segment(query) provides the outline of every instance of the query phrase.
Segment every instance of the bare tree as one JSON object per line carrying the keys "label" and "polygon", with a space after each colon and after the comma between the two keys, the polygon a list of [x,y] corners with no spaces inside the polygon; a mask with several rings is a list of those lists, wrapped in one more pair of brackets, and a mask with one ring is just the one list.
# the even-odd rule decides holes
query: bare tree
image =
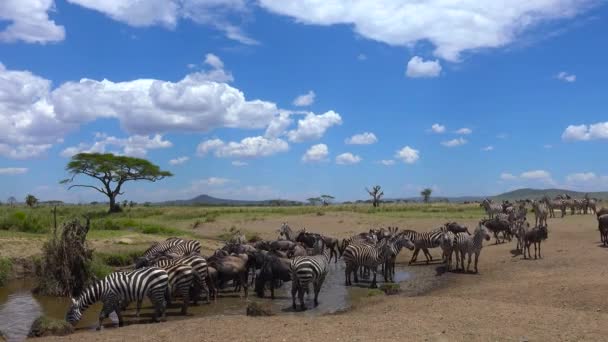
{"label": "bare tree", "polygon": [[367,187],[366,190],[371,197],[372,197],[372,201],[373,207],[379,207],[380,205],[381,197],[385,194],[381,190],[381,186],[377,185],[370,190]]}
{"label": "bare tree", "polygon": [[14,196],[10,196],[7,200],[7,203],[12,207],[14,207],[17,202],[16,198]]}
{"label": "bare tree", "polygon": [[431,188],[427,188],[423,190],[422,190],[420,194],[423,198],[423,200],[425,203],[429,203],[432,192],[432,190]]}

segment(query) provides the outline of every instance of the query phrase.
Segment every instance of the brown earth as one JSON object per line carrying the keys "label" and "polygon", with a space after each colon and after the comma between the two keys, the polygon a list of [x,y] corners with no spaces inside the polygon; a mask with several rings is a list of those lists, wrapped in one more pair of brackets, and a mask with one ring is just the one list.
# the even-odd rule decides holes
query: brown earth
{"label": "brown earth", "polygon": [[[79,333],[60,339],[79,341],[299,341],[317,340],[382,341],[406,340],[421,341],[553,341],[608,340],[608,302],[605,295],[608,284],[605,260],[608,250],[600,246],[595,217],[589,215],[550,220],[549,238],[543,245],[543,260],[525,260],[519,255],[512,255],[515,242],[499,245],[487,244],[482,251],[478,274],[447,273],[437,276],[441,284],[418,296],[405,296],[375,297],[366,304],[345,313],[315,317],[293,316],[254,317],[238,316],[201,317],[169,323],[137,325],[94,332]],[[296,227],[303,225],[312,230],[341,236],[364,230],[370,223],[386,225],[393,224],[423,231],[437,226],[445,220],[430,219],[402,220],[379,217],[361,217],[349,214],[292,217],[288,220]],[[259,220],[246,229],[260,232],[265,236],[273,235],[282,220]],[[404,252],[401,257],[402,261],[410,257],[410,252]],[[437,265],[411,267],[428,268],[434,271]],[[465,223],[472,227],[476,221],[470,220]],[[433,252],[438,257],[438,249]]]}

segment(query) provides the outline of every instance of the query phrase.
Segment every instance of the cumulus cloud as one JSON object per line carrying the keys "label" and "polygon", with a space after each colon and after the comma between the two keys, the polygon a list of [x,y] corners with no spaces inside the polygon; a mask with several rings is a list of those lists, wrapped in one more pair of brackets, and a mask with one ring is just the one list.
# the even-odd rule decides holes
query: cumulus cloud
{"label": "cumulus cloud", "polygon": [[349,152],[345,153],[343,153],[337,156],[336,159],[336,164],[343,165],[351,165],[359,163],[362,159],[362,158]]}
{"label": "cumulus cloud", "polygon": [[9,42],[22,41],[28,43],[50,43],[64,40],[65,36],[65,31],[64,27],[55,23],[55,21],[50,19],[48,13],[54,10],[54,0],[4,0],[0,2],[0,21],[9,21],[8,25],[3,25],[4,29],[0,31],[0,42]]}
{"label": "cumulus cloud", "polygon": [[561,71],[563,72],[559,72],[556,76],[557,79],[568,83],[572,83],[576,81],[576,75],[567,73],[568,72]]}
{"label": "cumulus cloud", "polygon": [[361,145],[375,144],[378,140],[374,133],[366,132],[363,133],[354,135],[351,137],[346,139],[345,142],[346,144]]}
{"label": "cumulus cloud", "polygon": [[415,56],[410,59],[407,65],[406,76],[412,78],[431,78],[439,76],[441,72],[442,68],[438,60],[430,61],[432,60],[424,61],[420,56]]}
{"label": "cumulus cloud", "polygon": [[522,173],[520,176],[523,179],[550,179],[552,175],[548,172],[544,170],[533,170],[531,171],[527,171]]}
{"label": "cumulus cloud", "polygon": [[446,127],[443,125],[436,123],[431,126],[431,131],[438,134],[444,133],[446,131]]}
{"label": "cumulus cloud", "polygon": [[212,69],[204,71],[197,74],[197,80],[206,80],[218,82],[230,82],[234,81],[233,75],[231,73],[224,70],[224,64],[222,60],[217,56],[211,53],[207,53],[205,57],[204,64]]}
{"label": "cumulus cloud", "polygon": [[28,172],[28,168],[16,168],[13,167],[9,168],[0,168],[0,175],[15,175],[24,174]]}
{"label": "cumulus cloud", "polygon": [[296,106],[309,106],[313,104],[315,100],[316,95],[314,91],[310,90],[307,94],[300,95],[294,99],[293,104]]}
{"label": "cumulus cloud", "polygon": [[414,149],[409,146],[405,146],[400,150],[397,151],[394,158],[402,160],[403,162],[408,164],[412,164],[416,163],[419,159],[420,155],[419,150]]}
{"label": "cumulus cloud", "polygon": [[211,153],[220,158],[246,158],[267,157],[279,153],[289,151],[289,146],[287,142],[281,139],[272,139],[259,136],[255,137],[248,137],[243,139],[239,142],[229,142],[227,143],[219,139],[208,140],[200,143],[197,148],[197,154],[200,156],[204,156]]}
{"label": "cumulus cloud", "polygon": [[28,159],[38,157],[46,153],[52,146],[51,144],[28,144],[13,146],[6,144],[0,143],[0,155],[8,158],[15,159]]}
{"label": "cumulus cloud", "polygon": [[286,111],[280,111],[279,115],[275,116],[269,123],[265,132],[265,136],[271,138],[277,138],[283,135],[287,129],[293,122],[290,116],[293,113]]}
{"label": "cumulus cloud", "polygon": [[391,159],[387,160],[381,160],[380,163],[385,166],[391,166],[395,164],[395,161]]}
{"label": "cumulus cloud", "polygon": [[323,144],[317,144],[310,147],[305,153],[302,157],[302,162],[316,162],[327,161],[328,156],[329,152],[327,145]]}
{"label": "cumulus cloud", "polygon": [[482,149],[482,150],[487,152],[492,151],[494,150],[494,146],[490,145],[488,146],[487,146],[483,148]]}
{"label": "cumulus cloud", "polygon": [[171,159],[169,162],[169,164],[174,165],[181,165],[187,162],[190,158],[186,156],[181,156],[183,157],[174,158],[176,159]]}
{"label": "cumulus cloud", "polygon": [[595,173],[591,172],[586,172],[582,173],[576,173],[567,175],[566,180],[567,182],[572,183],[581,183],[593,181],[598,179],[598,178]]}
{"label": "cumulus cloud", "polygon": [[587,125],[584,124],[580,125],[569,125],[565,130],[562,135],[562,139],[566,141],[584,141],[604,139],[608,139],[608,122],[600,122],[595,124]]}
{"label": "cumulus cloud", "polygon": [[556,183],[552,177],[551,173],[547,171],[543,170],[532,170],[523,172],[518,176],[511,173],[501,173],[500,179],[504,181],[513,181],[517,180],[522,181],[536,183],[540,182],[546,185],[556,185]]}
{"label": "cumulus cloud", "polygon": [[[139,135],[131,136],[127,138],[117,138],[113,136],[107,136],[103,134],[97,134],[96,136],[97,140],[91,144],[82,143],[77,146],[72,146],[63,150],[60,155],[67,158],[79,153],[104,153],[109,152],[117,154],[121,154],[138,157],[144,157],[149,149],[159,149],[172,147],[173,145],[170,141],[166,140],[159,134],[152,137]],[[121,151],[109,150],[107,148],[116,148],[121,149]]]}
{"label": "cumulus cloud", "polygon": [[320,139],[330,127],[342,124],[342,119],[340,115],[332,110],[320,115],[312,113],[307,114],[304,119],[298,120],[297,128],[288,132],[287,135],[289,141],[296,142],[300,142]]}
{"label": "cumulus cloud", "polygon": [[467,143],[467,142],[468,141],[461,137],[450,140],[441,142],[442,145],[449,148],[454,147],[461,146]]}
{"label": "cumulus cloud", "polygon": [[472,129],[468,128],[461,128],[454,132],[457,134],[465,135],[469,135],[473,133]]}
{"label": "cumulus cloud", "polygon": [[396,46],[414,46],[417,42],[428,41],[435,47],[434,54],[446,60],[458,61],[464,51],[503,47],[518,39],[520,35],[540,24],[554,20],[573,17],[588,9],[591,2],[586,0],[500,0],[479,2],[475,0],[467,0],[459,1],[457,7],[453,2],[437,0],[405,2],[401,0],[352,1],[344,0],[323,1],[313,0],[287,1],[281,0],[259,0],[260,5],[272,12],[291,17],[300,23],[326,26],[331,25],[349,25],[359,36]]}

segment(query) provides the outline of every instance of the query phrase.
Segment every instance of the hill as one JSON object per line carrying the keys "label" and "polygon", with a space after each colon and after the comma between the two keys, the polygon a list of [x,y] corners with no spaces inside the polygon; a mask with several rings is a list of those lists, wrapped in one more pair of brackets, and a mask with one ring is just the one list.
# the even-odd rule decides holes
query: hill
{"label": "hill", "polygon": [[[491,197],[493,200],[498,201],[509,200],[511,201],[521,199],[539,199],[547,194],[551,198],[561,194],[566,194],[574,198],[582,198],[588,193],[567,190],[561,189],[537,189],[526,188],[522,189],[519,189]],[[608,200],[608,192],[589,192],[588,194],[590,198],[595,198],[604,200]]]}
{"label": "hill", "polygon": [[273,200],[254,201],[246,200],[222,199],[203,194],[190,199],[169,201],[160,203],[160,205],[191,206],[285,206],[298,205],[302,204],[301,202],[277,199]]}

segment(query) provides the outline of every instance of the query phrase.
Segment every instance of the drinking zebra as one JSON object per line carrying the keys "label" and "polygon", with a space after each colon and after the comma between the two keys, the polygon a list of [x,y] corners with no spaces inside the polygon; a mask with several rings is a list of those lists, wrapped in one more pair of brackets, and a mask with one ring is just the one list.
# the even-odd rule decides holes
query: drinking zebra
{"label": "drinking zebra", "polygon": [[454,243],[456,254],[456,269],[458,269],[459,256],[460,258],[460,262],[463,272],[464,270],[464,257],[467,253],[468,261],[466,271],[469,272],[471,261],[471,255],[475,253],[475,273],[478,273],[478,261],[481,250],[483,246],[483,239],[489,241],[491,237],[489,232],[481,222],[480,222],[473,235],[469,235],[462,233],[457,234],[455,237]]}
{"label": "drinking zebra", "polygon": [[195,273],[191,290],[191,298],[196,306],[201,289],[206,291],[206,300],[209,304],[211,295],[217,296],[213,282],[209,278],[208,265],[206,259],[200,255],[180,256],[172,255],[174,256],[169,255],[153,261],[154,266],[165,268],[174,264],[183,264],[190,265],[193,269]]}
{"label": "drinking zebra", "polygon": [[414,245],[415,249],[409,264],[416,262],[419,251],[422,250],[426,258],[427,264],[433,260],[432,256],[427,249],[435,248],[440,246],[441,238],[444,232],[440,229],[428,232],[419,233],[415,231],[411,230],[403,230],[398,234],[406,236]]}
{"label": "drinking zebra", "polygon": [[185,241],[182,238],[171,237],[162,242],[157,242],[153,243],[151,247],[146,250],[143,254],[143,257],[153,257],[161,253],[165,252],[171,248]]}
{"label": "drinking zebra", "polygon": [[90,306],[96,302],[102,300],[103,306],[99,316],[98,331],[101,327],[103,320],[108,317],[110,313],[116,312],[119,320],[119,326],[123,325],[122,316],[122,304],[134,301],[138,302],[136,314],[138,317],[142,300],[147,296],[155,307],[155,313],[154,320],[159,321],[160,317],[164,316],[166,307],[165,296],[168,286],[169,275],[165,270],[155,267],[151,267],[129,272],[115,272],[98,281],[87,288],[76,298],[72,298],[72,304],[66,315],[66,321],[74,325],[81,319],[84,311]]}
{"label": "drinking zebra", "polygon": [[308,291],[310,283],[313,283],[314,293],[314,304],[318,306],[318,296],[327,274],[329,270],[329,265],[330,251],[326,249],[323,240],[319,239],[315,244],[314,251],[315,255],[309,256],[297,256],[292,260],[290,265],[292,284],[292,289],[291,291],[294,311],[296,308],[296,293],[298,296],[302,311],[306,309],[304,302],[304,293]]}
{"label": "drinking zebra", "polygon": [[400,253],[401,249],[406,248],[412,251],[415,247],[414,244],[408,239],[404,236],[400,236],[396,235],[398,236],[391,237],[389,241],[389,245],[388,256],[384,265],[384,275],[385,281],[394,281],[395,267],[396,256]]}

